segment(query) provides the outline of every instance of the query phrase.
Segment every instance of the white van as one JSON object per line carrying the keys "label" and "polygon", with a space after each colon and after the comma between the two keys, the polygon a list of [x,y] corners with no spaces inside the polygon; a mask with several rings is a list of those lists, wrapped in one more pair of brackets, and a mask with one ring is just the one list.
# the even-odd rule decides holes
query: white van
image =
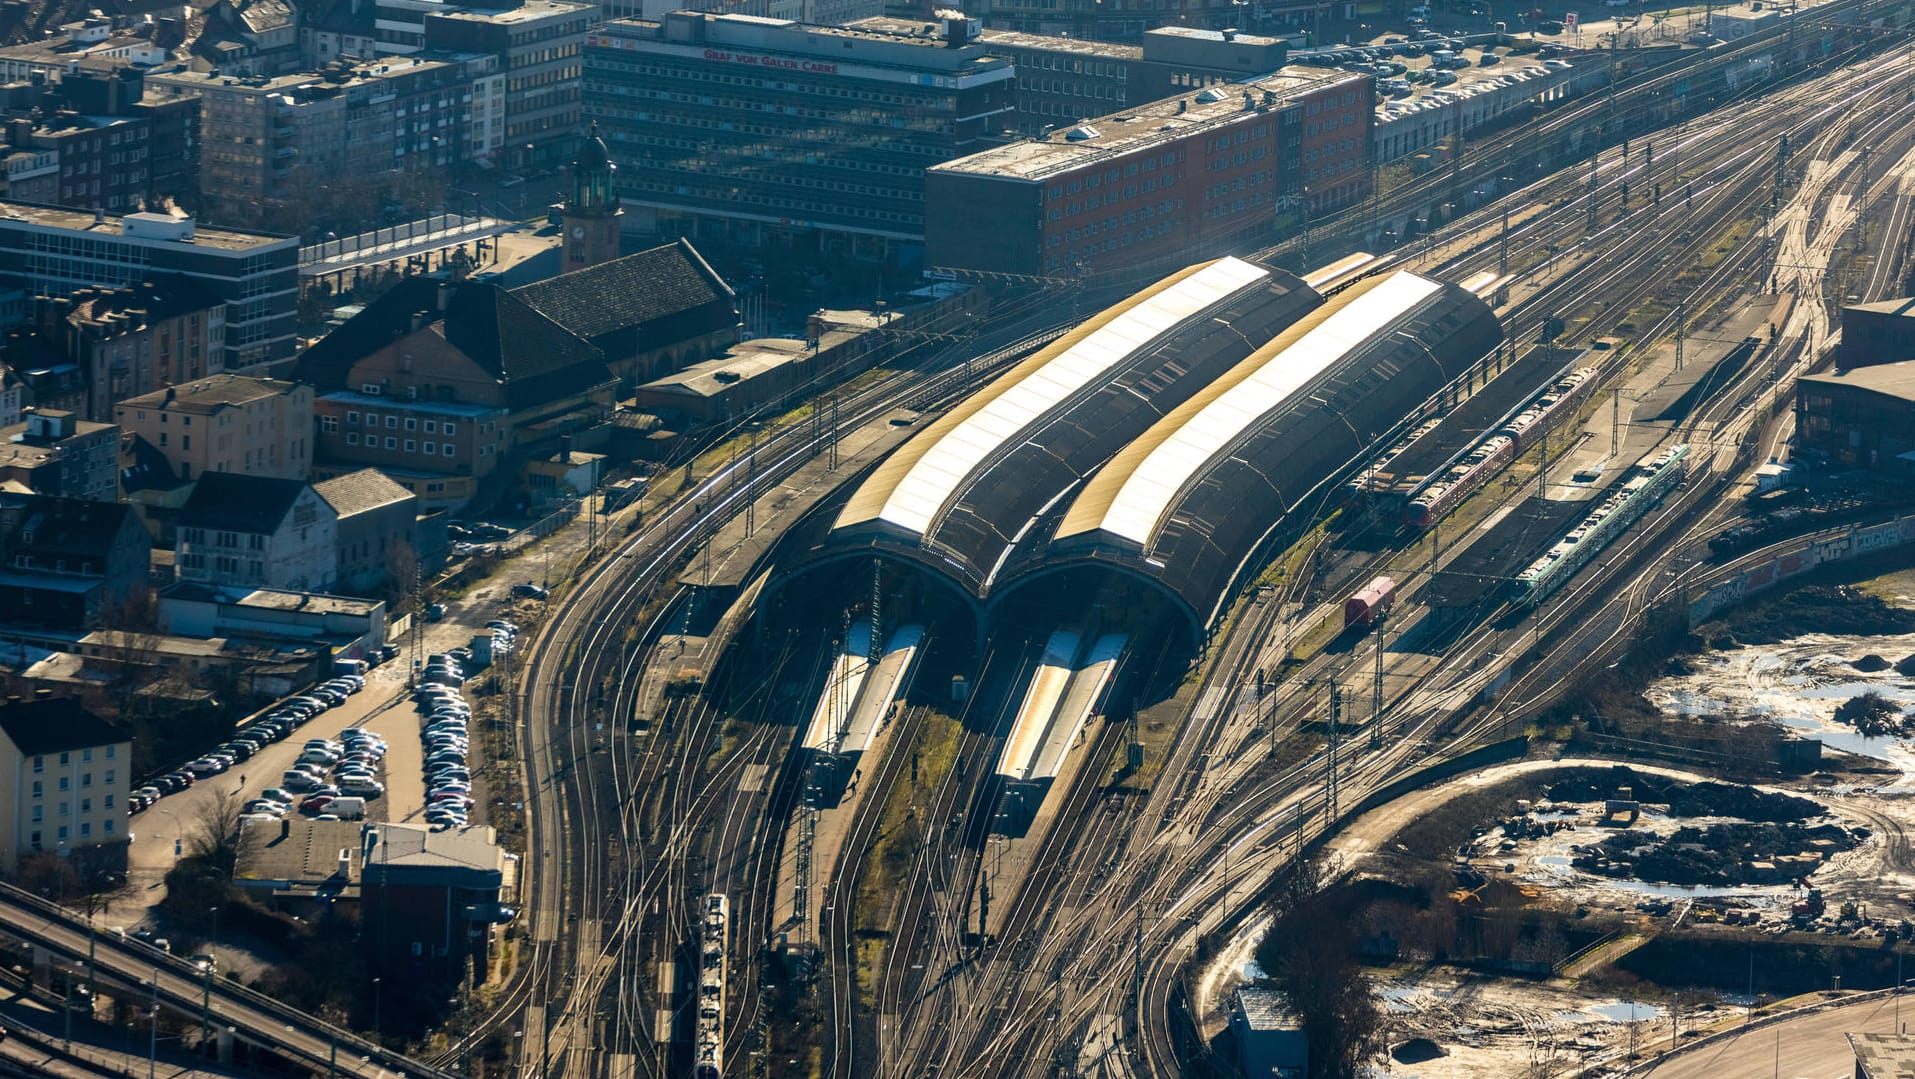
{"label": "white van", "polygon": [[365,815],[365,801],[364,797],[343,796],[334,799],[325,806],[325,812],[335,815],[341,820],[362,820]]}

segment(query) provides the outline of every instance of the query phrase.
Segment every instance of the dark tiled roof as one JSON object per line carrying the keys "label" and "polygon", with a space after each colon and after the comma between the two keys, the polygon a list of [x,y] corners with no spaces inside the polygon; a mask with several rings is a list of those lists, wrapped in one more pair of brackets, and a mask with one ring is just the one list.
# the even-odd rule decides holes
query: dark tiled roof
{"label": "dark tiled roof", "polygon": [[352,365],[384,347],[409,330],[412,315],[419,311],[436,311],[439,281],[424,277],[405,277],[394,287],[368,305],[358,314],[333,330],[297,358],[296,378],[314,385],[316,394],[339,391],[346,388]]}
{"label": "dark tiled roof", "polygon": [[223,472],[208,472],[199,478],[178,519],[179,526],[253,533],[269,533],[275,531],[306,487],[303,481]]}
{"label": "dark tiled roof", "polygon": [[464,284],[451,296],[441,327],[446,339],[468,357],[503,382],[508,406],[518,409],[565,397],[612,380],[599,350],[583,338],[559,325],[510,292],[489,284]]}
{"label": "dark tiled roof", "polygon": [[[492,284],[466,282],[453,290],[437,325],[447,341],[504,384],[508,406],[516,409],[563,397],[612,380],[598,348],[529,306],[524,300]],[[323,393],[347,389],[351,366],[411,331],[412,316],[419,311],[440,313],[440,281],[431,278],[409,277],[299,356],[296,375]]]}
{"label": "dark tiled roof", "polygon": [[313,485],[315,490],[342,519],[353,514],[414,498],[412,492],[375,468],[364,468]]}
{"label": "dark tiled roof", "polygon": [[687,241],[682,240],[511,290],[513,294],[573,333],[596,342],[607,334],[630,333],[636,326],[644,337],[653,326],[679,315],[697,313],[701,327],[677,334],[682,339],[736,324],[734,294]]}
{"label": "dark tiled roof", "polygon": [[201,281],[179,274],[151,274],[141,281],[92,300],[87,306],[97,314],[128,310],[143,310],[150,322],[222,306],[224,301]]}
{"label": "dark tiled roof", "polygon": [[120,453],[121,489],[127,495],[149,490],[172,490],[182,483],[165,454],[141,436],[134,434],[122,434]]}
{"label": "dark tiled roof", "polygon": [[78,699],[57,697],[43,700],[29,700],[0,705],[0,727],[23,755],[31,756],[128,742],[130,737],[85,708]]}
{"label": "dark tiled roof", "polygon": [[128,516],[137,517],[132,507],[122,503],[87,500],[38,495],[27,499],[17,512],[17,523],[7,545],[8,551],[40,550],[63,553],[82,558],[98,557],[104,559],[125,526]]}

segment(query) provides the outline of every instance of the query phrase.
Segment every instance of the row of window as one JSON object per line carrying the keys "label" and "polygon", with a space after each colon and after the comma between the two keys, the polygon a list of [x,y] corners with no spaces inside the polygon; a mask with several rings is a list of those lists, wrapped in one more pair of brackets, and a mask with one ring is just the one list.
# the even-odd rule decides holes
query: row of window
{"label": "row of window", "polygon": [[[456,435],[456,422],[449,420],[419,419],[413,416],[400,416],[396,414],[383,414],[383,427],[389,430],[398,429],[403,418],[403,430],[410,432],[420,430],[422,423],[424,434]],[[368,411],[363,418],[366,427],[380,427],[382,418],[381,414]],[[348,427],[358,426],[361,422],[361,414],[357,411],[348,410],[345,421]],[[336,417],[322,417],[322,429],[328,432],[335,432],[338,427]]]}
{"label": "row of window", "polygon": [[[45,755],[36,755],[33,760],[32,770],[35,774],[44,772],[47,759]],[[59,766],[64,767],[70,765],[72,754],[66,750],[57,754]],[[93,749],[87,748],[80,751],[80,763],[89,763],[94,760]],[[103,748],[103,758],[109,760],[115,759],[116,754],[116,746],[108,745]]]}
{"label": "row of window", "polygon": [[[35,830],[29,834],[29,848],[36,853],[44,849],[41,831]],[[110,818],[102,822],[102,831],[104,835],[111,836],[115,834],[116,821]],[[69,826],[62,825],[57,828],[57,839],[61,844],[69,840]],[[83,839],[91,838],[91,822],[82,822],[79,827],[79,836]]]}
{"label": "row of window", "polygon": [[[70,800],[63,800],[57,803],[57,817],[66,818],[72,815],[72,804]],[[44,818],[44,805],[35,803],[30,810],[32,823],[40,823]],[[79,815],[90,815],[93,811],[93,800],[89,797],[80,799]],[[110,811],[114,809],[115,801],[114,795],[109,793],[103,796],[103,811]],[[37,789],[34,797],[40,797]]]}
{"label": "row of window", "polygon": [[[403,443],[403,451],[407,453],[421,452],[428,456],[440,455],[443,444],[443,455],[448,458],[456,456],[455,444],[449,442],[441,444],[426,440],[422,445],[413,439],[405,439]],[[400,445],[399,440],[392,436],[385,436],[383,447],[387,450],[397,450]],[[355,432],[348,432],[345,437],[346,444],[353,446],[361,445],[360,436]],[[368,448],[378,448],[379,438],[374,435],[366,435],[363,444]],[[481,453],[485,452],[490,447],[481,447]]]}
{"label": "row of window", "polygon": [[[43,780],[32,780],[31,785],[31,793],[33,798],[37,799],[43,796]],[[71,776],[58,776],[56,782],[56,789],[60,791],[69,790]],[[81,789],[93,787],[93,772],[81,772]],[[112,785],[116,778],[116,770],[110,769],[104,771],[102,778],[103,785]]]}
{"label": "row of window", "polygon": [[1054,200],[1088,189],[1095,190],[1105,183],[1118,183],[1126,178],[1130,178],[1162,168],[1168,168],[1184,160],[1186,152],[1181,149],[1173,149],[1157,155],[1134,159],[1121,167],[1112,167],[1101,173],[1093,173],[1061,182],[1052,183],[1046,190],[1047,199]]}

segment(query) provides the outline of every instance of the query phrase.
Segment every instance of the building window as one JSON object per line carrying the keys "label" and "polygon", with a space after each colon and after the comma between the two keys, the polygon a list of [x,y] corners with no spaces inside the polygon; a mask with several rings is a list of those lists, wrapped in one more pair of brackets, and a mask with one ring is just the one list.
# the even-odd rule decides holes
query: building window
{"label": "building window", "polygon": [[416,418],[412,417],[407,417],[405,421],[405,430],[410,431],[416,431],[418,428],[418,422]]}
{"label": "building window", "polygon": [[321,428],[324,433],[337,433],[339,426],[337,418],[332,416],[323,416],[320,418]]}
{"label": "building window", "polygon": [[92,785],[93,776],[91,772],[84,772],[81,777],[81,786],[84,788],[90,788]]}
{"label": "building window", "polygon": [[58,778],[57,789],[61,791],[65,791],[69,789],[70,784],[68,776],[62,776]]}
{"label": "building window", "polygon": [[448,436],[456,434],[454,422],[447,421],[442,424],[442,433]]}
{"label": "building window", "polygon": [[80,825],[80,838],[89,838],[91,831],[91,823],[83,821]]}
{"label": "building window", "polygon": [[116,755],[116,747],[108,744],[105,748],[104,756],[106,760],[110,760],[114,759]]}
{"label": "building window", "polygon": [[404,441],[404,451],[408,453],[416,452],[416,440],[411,440],[409,439]]}
{"label": "building window", "polygon": [[397,415],[388,415],[384,417],[384,424],[387,429],[397,429]]}
{"label": "building window", "polygon": [[37,799],[43,796],[43,785],[42,781],[36,780],[32,782],[31,796]]}
{"label": "building window", "polygon": [[30,849],[36,852],[42,850],[42,833],[36,830],[30,833]]}
{"label": "building window", "polygon": [[350,426],[357,426],[359,419],[359,415],[357,411],[348,411],[346,414],[346,424]]}
{"label": "building window", "polygon": [[70,753],[64,751],[59,754],[59,764],[63,767],[68,766],[70,762]]}
{"label": "building window", "polygon": [[449,442],[443,444],[443,454],[448,457],[453,456],[455,451],[454,444]]}
{"label": "building window", "polygon": [[103,822],[103,832],[109,835],[113,834],[115,829],[115,822],[110,818]]}
{"label": "building window", "polygon": [[397,443],[397,439],[392,436],[386,436],[384,440],[386,450],[392,450],[396,449]]}
{"label": "building window", "polygon": [[436,421],[428,419],[424,421],[424,432],[428,434],[436,433]]}
{"label": "building window", "polygon": [[80,811],[83,815],[92,813],[92,799],[84,797],[81,801]]}
{"label": "building window", "polygon": [[44,755],[35,755],[33,763],[33,771],[40,774],[44,769]]}
{"label": "building window", "polygon": [[82,750],[82,763],[90,763],[92,760],[92,748],[87,748]]}
{"label": "building window", "polygon": [[31,823],[40,823],[43,819],[43,806],[39,805],[34,805],[31,809]]}
{"label": "building window", "polygon": [[436,455],[437,448],[437,444],[433,442],[428,441],[423,443],[423,452],[427,455]]}
{"label": "building window", "polygon": [[359,439],[357,432],[350,432],[345,435],[345,440],[348,445],[358,445]]}
{"label": "building window", "polygon": [[109,810],[114,809],[114,795],[110,793],[103,796],[103,808]]}

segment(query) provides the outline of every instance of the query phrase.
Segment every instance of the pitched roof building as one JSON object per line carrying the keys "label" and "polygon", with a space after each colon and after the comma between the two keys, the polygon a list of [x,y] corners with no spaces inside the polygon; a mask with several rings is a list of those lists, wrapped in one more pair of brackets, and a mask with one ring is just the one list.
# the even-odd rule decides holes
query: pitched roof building
{"label": "pitched roof building", "polygon": [[0,610],[10,622],[75,629],[100,624],[105,613],[135,596],[147,581],[151,541],[132,507],[120,503],[33,495],[0,501]]}
{"label": "pitched roof building", "polygon": [[417,572],[419,547],[416,525],[417,496],[376,469],[365,468],[315,484],[313,489],[331,506],[337,516],[335,588],[352,595],[381,590],[392,572]]}
{"label": "pitched roof building", "polygon": [[414,492],[426,506],[460,506],[478,493],[478,484],[508,461],[556,450],[560,438],[603,428],[612,410],[616,382],[597,348],[514,294],[489,283],[452,284],[414,277],[380,298],[300,357],[299,376],[321,391],[315,405],[321,470],[336,472],[375,466]]}
{"label": "pitched roof building", "polygon": [[681,240],[511,290],[513,294],[546,317],[597,347],[618,377],[635,382],[657,378],[721,353],[740,339],[736,293],[719,277],[688,240]]}
{"label": "pitched roof building", "polygon": [[84,870],[123,869],[125,860],[125,799],[132,773],[130,738],[72,698],[50,696],[0,705],[0,870],[13,871],[23,856],[47,850],[84,859]]}
{"label": "pitched roof building", "polygon": [[138,436],[160,452],[180,480],[190,481],[210,472],[244,472],[250,475],[289,479],[305,479],[312,465],[313,391],[309,385],[277,379],[221,374],[126,399],[114,409],[114,419],[123,431]]}
{"label": "pitched roof building", "polygon": [[228,472],[210,472],[200,478],[177,518],[177,571],[181,581],[200,581],[232,587],[323,591],[332,584],[337,568],[337,512],[310,486],[302,481]]}

